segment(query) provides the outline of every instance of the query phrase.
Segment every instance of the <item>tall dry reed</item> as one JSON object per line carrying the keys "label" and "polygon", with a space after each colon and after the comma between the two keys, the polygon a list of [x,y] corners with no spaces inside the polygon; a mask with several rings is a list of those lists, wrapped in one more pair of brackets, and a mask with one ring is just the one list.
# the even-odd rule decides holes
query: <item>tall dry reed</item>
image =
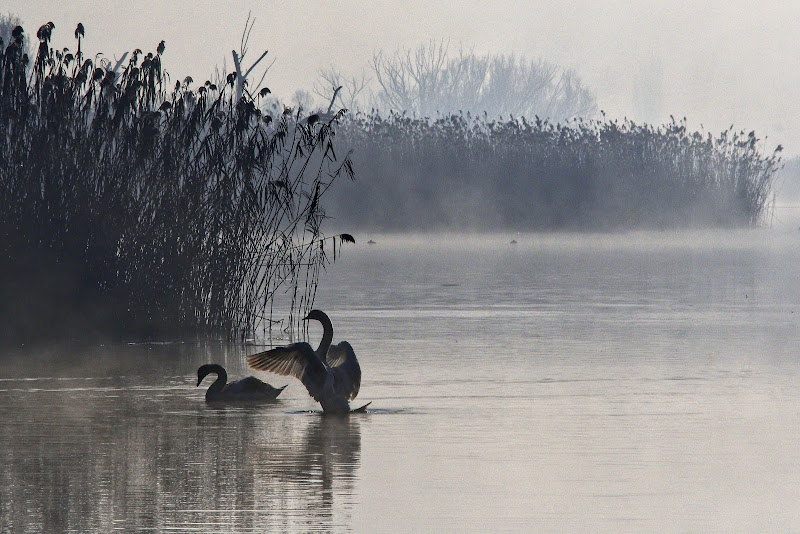
{"label": "tall dry reed", "polygon": [[[162,66],[163,40],[154,54],[134,50],[125,64],[114,65],[103,57],[87,56],[83,50],[83,25],[75,29],[76,51],[51,48],[52,23],[38,30],[39,48],[31,69],[23,55],[24,35],[20,27],[0,58],[0,231],[0,328],[6,341],[56,336],[88,337],[92,334],[129,338],[207,335],[241,338],[298,327],[298,315],[312,304],[320,268],[339,251],[343,236],[325,237],[320,229],[325,216],[321,201],[331,184],[342,175],[353,176],[350,159],[334,152],[334,128],[339,115],[328,121],[301,120],[291,112],[273,117],[259,111],[259,101],[267,91],[236,100],[233,74],[220,87],[208,81],[196,88],[190,77],[172,84]],[[285,307],[275,309],[276,297]]]}
{"label": "tall dry reed", "polygon": [[726,131],[717,136],[689,131],[684,121],[675,121],[659,126],[604,119],[556,124],[537,119],[513,118],[497,120],[460,114],[420,119],[397,113],[385,114],[375,113],[353,115],[339,128],[339,134],[354,150],[354,163],[361,179],[357,188],[344,185],[329,200],[329,209],[342,224],[387,230],[450,229],[485,229],[543,230],[564,229],[596,230],[759,225],[767,219],[774,176],[780,165],[780,147],[767,155],[754,133]]}

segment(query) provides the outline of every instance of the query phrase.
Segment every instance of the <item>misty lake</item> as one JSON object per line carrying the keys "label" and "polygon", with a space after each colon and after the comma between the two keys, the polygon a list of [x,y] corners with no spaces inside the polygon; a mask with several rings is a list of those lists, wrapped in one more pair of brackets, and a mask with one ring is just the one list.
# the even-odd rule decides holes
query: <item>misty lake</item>
{"label": "misty lake", "polygon": [[[370,412],[343,418],[322,415],[299,381],[247,370],[243,356],[261,348],[189,343],[121,345],[6,351],[0,363],[0,531],[9,532],[526,531],[543,532],[800,531],[800,233],[765,231],[721,232],[410,237],[362,236],[323,275],[315,304],[333,318],[335,340],[348,339],[360,360],[364,378],[355,406],[371,401]],[[232,379],[254,374],[274,385],[290,384],[276,403],[258,406],[215,406],[204,403],[204,387],[195,388],[197,366],[211,362],[223,363]],[[316,346],[322,331],[312,324],[310,341]]]}

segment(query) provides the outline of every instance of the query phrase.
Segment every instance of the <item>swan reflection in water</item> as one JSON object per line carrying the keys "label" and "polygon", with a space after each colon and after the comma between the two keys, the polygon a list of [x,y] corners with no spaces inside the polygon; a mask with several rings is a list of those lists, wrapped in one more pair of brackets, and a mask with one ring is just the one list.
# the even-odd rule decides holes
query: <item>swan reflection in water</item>
{"label": "swan reflection in water", "polygon": [[[321,310],[311,310],[303,320],[317,320],[323,325],[323,335],[319,346],[315,351],[308,343],[300,342],[247,356],[247,362],[251,369],[271,372],[286,376],[293,376],[301,380],[311,396],[320,403],[325,413],[344,414],[350,413],[349,401],[355,399],[359,391],[361,379],[361,371],[359,363],[351,346],[346,340],[332,346],[333,330],[331,319]],[[355,411],[364,411],[366,405]]]}
{"label": "swan reflection in water", "polygon": [[288,427],[279,424],[270,428],[262,427],[262,431],[247,450],[247,462],[252,473],[255,493],[258,497],[259,507],[264,511],[259,518],[260,526],[270,531],[281,530],[304,530],[335,531],[351,525],[354,495],[357,489],[357,471],[360,465],[361,445],[360,418],[325,417],[318,414],[307,414],[303,416],[287,418]]}
{"label": "swan reflection in water", "polygon": [[217,378],[206,391],[205,398],[207,402],[232,401],[261,401],[274,400],[283,390],[286,386],[276,388],[252,376],[227,384],[227,372],[220,364],[205,364],[198,368],[198,376],[197,387],[208,374],[216,374]]}

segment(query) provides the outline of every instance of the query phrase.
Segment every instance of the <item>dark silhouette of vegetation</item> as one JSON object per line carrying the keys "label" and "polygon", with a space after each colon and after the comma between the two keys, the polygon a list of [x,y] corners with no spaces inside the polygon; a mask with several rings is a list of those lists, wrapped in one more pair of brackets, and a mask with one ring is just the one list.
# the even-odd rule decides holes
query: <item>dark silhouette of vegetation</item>
{"label": "dark silhouette of vegetation", "polygon": [[[11,13],[0,14],[0,40],[5,43],[10,43],[13,39],[12,31],[16,28],[22,26],[22,21],[18,16]],[[35,50],[29,43],[27,46],[23,45],[23,54],[32,57],[35,55]]]}
{"label": "dark silhouette of vegetation", "polygon": [[208,82],[194,89],[190,77],[172,84],[162,68],[163,40],[154,54],[134,50],[126,64],[84,54],[82,25],[77,25],[75,51],[53,49],[49,44],[54,25],[50,22],[36,32],[39,43],[32,69],[26,69],[24,31],[18,26],[0,58],[0,251],[0,334],[6,342],[53,336],[87,337],[96,334],[128,338],[205,335],[243,338],[277,328],[294,329],[313,301],[319,271],[349,236],[324,237],[320,228],[325,216],[320,200],[334,181],[343,174],[353,177],[349,157],[337,159],[332,140],[339,113],[326,121],[301,121],[289,112],[274,117],[259,111],[259,101],[267,92],[237,94],[237,74],[228,74],[222,87]]}
{"label": "dark silhouette of vegetation", "polygon": [[357,114],[343,123],[338,133],[354,150],[354,164],[360,176],[358,187],[342,185],[329,200],[329,211],[341,224],[384,230],[453,229],[575,229],[592,230],[724,226],[752,226],[764,222],[770,207],[772,182],[780,163],[780,146],[771,155],[764,155],[755,133],[725,131],[717,136],[688,131],[684,121],[674,121],[658,127],[626,121],[596,120],[575,120],[560,124],[536,119],[492,120],[483,115],[456,114],[419,119],[396,113],[386,115],[375,112],[369,115]]}

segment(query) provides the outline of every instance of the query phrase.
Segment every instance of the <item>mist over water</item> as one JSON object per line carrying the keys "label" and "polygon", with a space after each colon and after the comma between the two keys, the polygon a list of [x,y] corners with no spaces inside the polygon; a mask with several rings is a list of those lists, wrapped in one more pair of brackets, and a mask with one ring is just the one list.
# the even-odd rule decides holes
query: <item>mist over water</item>
{"label": "mist over water", "polygon": [[[276,386],[290,384],[277,403],[260,406],[214,406],[203,403],[203,388],[195,388],[197,366],[213,361],[224,364],[232,380],[248,374],[243,357],[254,348],[185,344],[116,345],[101,347],[55,347],[50,352],[8,354],[0,384],[0,407],[4,415],[0,440],[0,531],[333,531],[508,530],[624,532],[659,531],[792,531],[800,527],[796,502],[800,491],[797,339],[800,335],[800,254],[794,233],[730,232],[459,236],[362,236],[325,272],[315,304],[333,318],[335,339],[352,343],[364,372],[357,403],[372,401],[370,413],[345,419],[323,417],[299,383],[263,373],[258,376]],[[311,343],[321,334],[311,325]]]}
{"label": "mist over water", "polygon": [[[794,98],[780,59],[800,41],[785,27],[775,35],[776,8],[728,6],[558,6],[522,12],[515,6],[425,6],[415,1],[391,8],[340,6],[270,6],[248,13],[238,52],[216,40],[218,55],[202,49],[215,39],[240,36],[228,26],[239,8],[223,4],[224,16],[168,17],[183,6],[132,5],[103,14],[41,1],[0,16],[0,196],[6,209],[0,217],[0,343],[0,430],[0,532],[292,532],[457,531],[615,532],[800,531],[800,388],[800,246],[800,159],[782,161]],[[333,318],[334,340],[353,345],[364,373],[355,407],[370,403],[366,413],[326,417],[298,380],[247,369],[246,356],[303,333],[314,346],[323,333],[301,317],[313,306]],[[223,364],[231,381],[253,374],[285,390],[274,403],[205,403],[208,380],[195,387],[199,365]],[[234,58],[236,67],[187,72],[197,58]],[[262,87],[252,67],[259,53],[265,70],[280,59]],[[196,23],[215,19],[215,31],[198,40]],[[789,93],[769,95],[771,81]]]}

